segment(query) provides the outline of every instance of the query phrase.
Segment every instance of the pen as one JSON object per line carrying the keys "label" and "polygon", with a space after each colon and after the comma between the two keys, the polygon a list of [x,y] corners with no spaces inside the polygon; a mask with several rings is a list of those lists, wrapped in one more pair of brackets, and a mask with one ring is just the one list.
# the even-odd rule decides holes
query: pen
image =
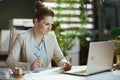
{"label": "pen", "polygon": [[39,60],[42,61],[42,65],[45,66],[45,65],[42,60],[40,60],[40,59],[35,52],[34,54],[38,60]]}
{"label": "pen", "polygon": [[36,53],[34,53],[34,54],[38,60],[40,60]]}

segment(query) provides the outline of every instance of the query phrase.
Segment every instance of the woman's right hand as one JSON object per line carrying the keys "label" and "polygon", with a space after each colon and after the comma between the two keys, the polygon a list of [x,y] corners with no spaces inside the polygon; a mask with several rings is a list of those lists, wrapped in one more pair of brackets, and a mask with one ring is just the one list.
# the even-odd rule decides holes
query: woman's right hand
{"label": "woman's right hand", "polygon": [[31,70],[35,70],[34,69],[39,67],[43,65],[43,63],[40,59],[36,59],[32,64],[30,67]]}

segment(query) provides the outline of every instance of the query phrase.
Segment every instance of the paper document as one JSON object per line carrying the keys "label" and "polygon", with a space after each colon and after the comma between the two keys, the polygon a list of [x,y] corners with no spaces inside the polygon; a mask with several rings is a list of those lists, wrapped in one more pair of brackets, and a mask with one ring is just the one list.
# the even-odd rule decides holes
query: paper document
{"label": "paper document", "polygon": [[10,69],[4,68],[0,68],[0,79],[10,79],[11,78],[12,70]]}

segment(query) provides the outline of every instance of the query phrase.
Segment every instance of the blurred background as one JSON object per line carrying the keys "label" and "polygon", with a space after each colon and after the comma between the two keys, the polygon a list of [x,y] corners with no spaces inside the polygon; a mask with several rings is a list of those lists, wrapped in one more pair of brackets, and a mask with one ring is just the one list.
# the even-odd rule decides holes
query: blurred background
{"label": "blurred background", "polygon": [[[95,41],[107,41],[112,40],[116,38],[116,35],[111,35],[111,31],[114,29],[118,28],[119,30],[120,24],[120,0],[41,0],[46,6],[51,7],[54,9],[55,13],[55,22],[53,25],[52,31],[55,32],[58,42],[63,52],[67,59],[69,59],[73,65],[85,65],[87,61],[88,52],[89,48],[89,43]],[[14,40],[13,41],[14,35],[15,37],[17,33],[15,32],[21,32],[26,30],[32,27],[34,27],[33,24],[32,20],[34,12],[33,5],[35,1],[36,0],[0,0],[0,61],[5,61],[11,49],[11,46]],[[118,36],[120,33],[117,35]]]}

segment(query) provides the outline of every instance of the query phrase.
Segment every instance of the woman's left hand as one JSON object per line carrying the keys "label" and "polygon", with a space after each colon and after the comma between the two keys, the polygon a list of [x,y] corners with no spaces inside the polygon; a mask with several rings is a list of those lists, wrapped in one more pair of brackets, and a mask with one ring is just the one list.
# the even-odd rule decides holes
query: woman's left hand
{"label": "woman's left hand", "polygon": [[66,71],[71,70],[72,64],[70,62],[66,62],[64,65],[63,70]]}

